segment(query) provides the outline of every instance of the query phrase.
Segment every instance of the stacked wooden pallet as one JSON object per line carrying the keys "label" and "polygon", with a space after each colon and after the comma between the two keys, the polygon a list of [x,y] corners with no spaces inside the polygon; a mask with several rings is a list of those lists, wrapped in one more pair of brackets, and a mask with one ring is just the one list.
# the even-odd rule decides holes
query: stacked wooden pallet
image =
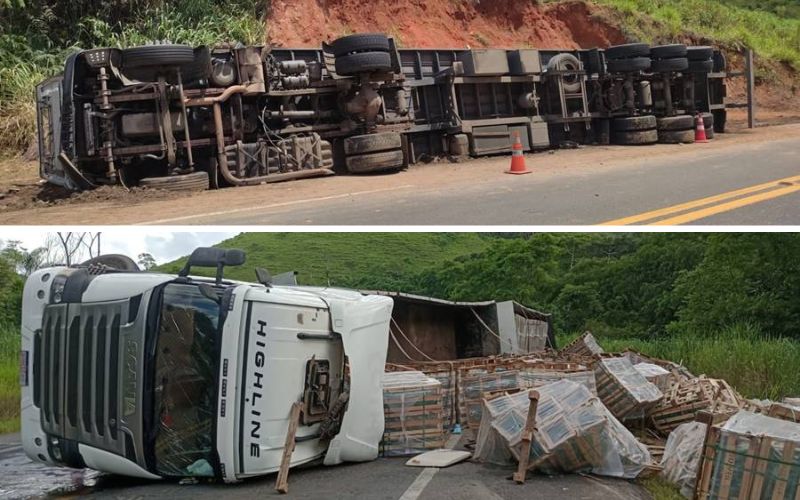
{"label": "stacked wooden pallet", "polygon": [[598,389],[598,394],[603,403],[619,420],[637,419],[646,416],[652,408],[656,406],[663,397],[661,391],[653,384],[648,381],[636,370],[628,359],[624,357],[617,358],[602,358],[595,364],[595,376]]}
{"label": "stacked wooden pallet", "polygon": [[670,432],[683,423],[694,421],[698,411],[705,411],[715,414],[733,414],[745,405],[745,401],[725,380],[701,377],[680,382],[673,385],[665,394],[663,399],[651,414],[652,421],[656,429],[665,434]]}
{"label": "stacked wooden pallet", "polygon": [[780,420],[746,411],[740,411],[723,425],[713,425],[708,427],[694,498],[727,500],[741,499],[795,500],[800,497],[800,424]]}
{"label": "stacked wooden pallet", "polygon": [[443,447],[445,439],[445,430],[443,424],[442,388],[440,382],[418,371],[385,372],[383,382],[383,394],[385,429],[381,446],[384,456],[409,455]]}

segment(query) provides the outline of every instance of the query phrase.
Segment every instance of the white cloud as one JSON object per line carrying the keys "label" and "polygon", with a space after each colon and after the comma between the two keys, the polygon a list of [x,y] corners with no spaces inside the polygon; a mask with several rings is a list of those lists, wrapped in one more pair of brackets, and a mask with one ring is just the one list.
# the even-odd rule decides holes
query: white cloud
{"label": "white cloud", "polygon": [[[161,230],[141,230],[133,228],[126,228],[103,231],[101,237],[101,250],[103,254],[116,253],[127,255],[136,260],[140,253],[151,253],[158,264],[167,262],[188,254],[197,247],[204,246],[211,246],[239,234],[238,232],[177,232]],[[0,241],[19,240],[24,247],[30,250],[43,245],[48,235],[47,231],[24,229],[0,229]]]}

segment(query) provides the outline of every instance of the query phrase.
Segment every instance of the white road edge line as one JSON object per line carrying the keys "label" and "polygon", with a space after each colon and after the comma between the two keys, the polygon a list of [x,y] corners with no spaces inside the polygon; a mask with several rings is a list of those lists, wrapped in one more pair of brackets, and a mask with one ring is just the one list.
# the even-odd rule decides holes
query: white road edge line
{"label": "white road edge line", "polygon": [[[417,500],[426,487],[433,478],[435,474],[440,470],[436,467],[427,467],[421,472],[399,499],[400,500]],[[453,434],[448,440],[445,445],[445,449],[452,449],[457,443],[461,436],[460,434]]]}
{"label": "white road edge line", "polygon": [[132,225],[154,225],[187,220],[205,217],[210,217],[263,209],[277,208],[299,204],[343,198],[353,196],[364,195],[410,188],[416,186],[409,184],[388,188],[360,191],[322,197],[305,199],[252,207],[247,207],[200,214],[196,214],[184,216],[137,223]]}

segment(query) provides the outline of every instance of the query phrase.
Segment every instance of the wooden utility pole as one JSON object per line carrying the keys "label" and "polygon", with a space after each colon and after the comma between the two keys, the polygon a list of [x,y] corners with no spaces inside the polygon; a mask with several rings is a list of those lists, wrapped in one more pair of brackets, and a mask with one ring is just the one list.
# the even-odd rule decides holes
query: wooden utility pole
{"label": "wooden utility pole", "polygon": [[755,112],[756,108],[755,95],[755,77],[754,54],[752,49],[748,48],[745,51],[745,75],[747,82],[746,86],[747,100],[748,124],[749,129],[755,128]]}

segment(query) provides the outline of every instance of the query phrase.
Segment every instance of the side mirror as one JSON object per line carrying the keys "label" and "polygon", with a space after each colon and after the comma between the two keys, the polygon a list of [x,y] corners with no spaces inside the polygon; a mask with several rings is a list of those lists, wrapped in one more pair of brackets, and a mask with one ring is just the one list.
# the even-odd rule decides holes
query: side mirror
{"label": "side mirror", "polygon": [[216,267],[217,271],[216,278],[217,285],[221,284],[223,276],[223,270],[225,266],[238,266],[244,264],[246,257],[245,253],[241,250],[235,249],[224,249],[216,248],[202,247],[194,250],[188,259],[186,264],[182,270],[177,274],[182,277],[189,276],[192,266],[203,267]]}
{"label": "side mirror", "polygon": [[257,282],[262,284],[267,287],[271,287],[272,283],[272,277],[270,273],[265,269],[260,267],[256,267],[255,271]]}

